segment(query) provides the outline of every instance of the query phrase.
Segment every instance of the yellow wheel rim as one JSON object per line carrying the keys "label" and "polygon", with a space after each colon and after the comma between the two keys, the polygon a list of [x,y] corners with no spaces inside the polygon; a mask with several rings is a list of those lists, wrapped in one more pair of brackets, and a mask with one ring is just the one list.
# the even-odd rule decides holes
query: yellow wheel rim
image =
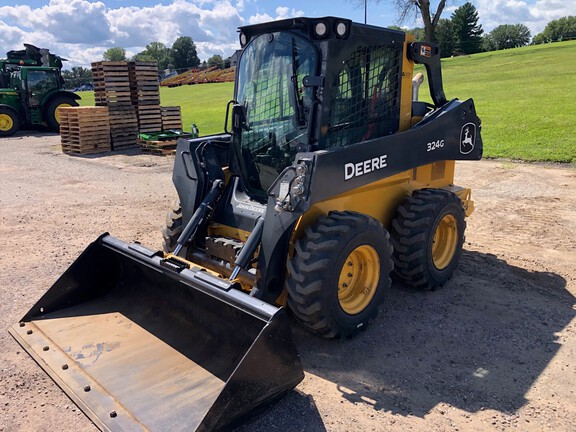
{"label": "yellow wheel rim", "polygon": [[372,246],[366,245],[362,245],[353,250],[346,259],[340,273],[338,284],[338,297],[340,305],[345,312],[349,314],[357,314],[363,311],[368,305],[375,295],[380,276],[380,265],[378,253]]}
{"label": "yellow wheel rim", "polygon": [[455,254],[458,242],[458,231],[456,218],[452,215],[448,214],[441,219],[435,230],[432,245],[432,256],[434,265],[438,270],[442,270],[449,266]]}
{"label": "yellow wheel rim", "polygon": [[59,125],[60,123],[60,114],[59,109],[62,108],[69,107],[73,106],[68,103],[62,103],[57,106],[55,110],[55,118]]}
{"label": "yellow wheel rim", "polygon": [[0,114],[0,131],[6,132],[12,129],[13,125],[14,125],[13,120],[10,115],[6,114]]}

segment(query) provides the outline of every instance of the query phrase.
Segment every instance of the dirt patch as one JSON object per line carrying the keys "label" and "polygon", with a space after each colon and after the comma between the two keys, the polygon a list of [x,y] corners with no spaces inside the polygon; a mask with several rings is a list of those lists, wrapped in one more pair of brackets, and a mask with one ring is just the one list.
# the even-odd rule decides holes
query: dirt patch
{"label": "dirt patch", "polygon": [[[278,403],[240,427],[239,431],[469,430],[576,431],[576,205],[576,172],[574,168],[492,161],[458,163],[456,183],[472,187],[477,210],[468,221],[467,238],[460,266],[453,279],[438,291],[423,293],[394,284],[378,317],[368,329],[352,340],[328,341],[313,336],[293,323],[293,331],[306,373],[304,381]],[[153,249],[161,248],[161,231],[165,213],[175,195],[171,180],[173,158],[130,153],[74,158],[60,153],[57,135],[36,135],[2,139],[0,206],[0,293],[0,431],[55,430],[95,431],[95,427],[6,332],[35,303],[89,243],[106,231],[126,241],[137,240]]]}

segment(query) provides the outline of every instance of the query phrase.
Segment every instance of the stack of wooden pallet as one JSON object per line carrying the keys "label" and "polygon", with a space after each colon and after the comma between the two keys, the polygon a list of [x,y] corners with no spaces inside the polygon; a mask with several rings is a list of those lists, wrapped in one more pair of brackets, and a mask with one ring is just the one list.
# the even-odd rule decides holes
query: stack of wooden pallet
{"label": "stack of wooden pallet", "polygon": [[101,61],[92,63],[92,72],[94,84],[95,105],[100,106],[108,106],[113,104],[122,105],[131,105],[130,80],[128,66],[127,62],[105,62]]}
{"label": "stack of wooden pallet", "polygon": [[111,151],[110,127],[107,107],[67,107],[65,108],[59,108],[60,124],[60,130],[62,149],[63,153],[82,154],[90,154]]}
{"label": "stack of wooden pallet", "polygon": [[138,120],[135,107],[132,105],[131,88],[129,66],[128,62],[94,62],[92,66],[95,90],[95,102],[97,106],[107,106],[109,114],[111,142],[113,150],[118,150],[137,146]]}
{"label": "stack of wooden pallet", "polygon": [[161,106],[162,122],[162,130],[182,130],[181,107],[179,106]]}
{"label": "stack of wooden pallet", "polygon": [[138,120],[138,125],[140,133],[154,132],[162,130],[162,120],[160,106],[160,99],[157,62],[152,62],[134,61],[129,63],[131,98],[132,105],[136,108],[136,112]]}

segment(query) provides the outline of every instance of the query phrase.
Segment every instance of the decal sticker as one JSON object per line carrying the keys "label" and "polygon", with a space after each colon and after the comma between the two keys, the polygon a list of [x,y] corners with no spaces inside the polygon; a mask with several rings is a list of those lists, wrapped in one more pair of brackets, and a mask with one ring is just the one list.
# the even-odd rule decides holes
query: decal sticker
{"label": "decal sticker", "polygon": [[253,205],[250,205],[242,203],[238,203],[237,208],[244,210],[248,210],[249,211],[263,214],[265,212],[265,208],[258,207]]}
{"label": "decal sticker", "polygon": [[431,57],[431,47],[427,45],[421,45],[420,50],[420,55],[424,57],[429,58]]}
{"label": "decal sticker", "polygon": [[444,147],[445,142],[443,139],[441,140],[434,141],[427,143],[427,152],[433,151]]}
{"label": "decal sticker", "polygon": [[467,123],[461,128],[460,143],[460,154],[469,154],[473,150],[475,146],[476,132],[476,125],[473,123]]}
{"label": "decal sticker", "polygon": [[369,159],[356,163],[345,163],[344,168],[345,181],[350,179],[364,175],[374,171],[381,170],[387,166],[387,155],[382,155],[377,157]]}

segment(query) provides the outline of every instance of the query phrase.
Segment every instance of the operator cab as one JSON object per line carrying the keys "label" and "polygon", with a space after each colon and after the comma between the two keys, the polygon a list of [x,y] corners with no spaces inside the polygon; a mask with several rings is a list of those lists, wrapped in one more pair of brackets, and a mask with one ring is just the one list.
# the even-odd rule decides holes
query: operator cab
{"label": "operator cab", "polygon": [[[241,108],[241,120],[236,122],[232,138],[234,157],[238,163],[234,172],[240,176],[244,191],[254,200],[265,203],[268,197],[268,190],[284,169],[292,165],[297,153],[344,147],[397,132],[399,128],[401,75],[404,33],[355,23],[341,18],[327,17],[318,19],[300,18],[244,27],[240,28],[240,40],[243,50],[237,68],[235,95],[235,106]],[[353,44],[347,40],[352,35]]]}

